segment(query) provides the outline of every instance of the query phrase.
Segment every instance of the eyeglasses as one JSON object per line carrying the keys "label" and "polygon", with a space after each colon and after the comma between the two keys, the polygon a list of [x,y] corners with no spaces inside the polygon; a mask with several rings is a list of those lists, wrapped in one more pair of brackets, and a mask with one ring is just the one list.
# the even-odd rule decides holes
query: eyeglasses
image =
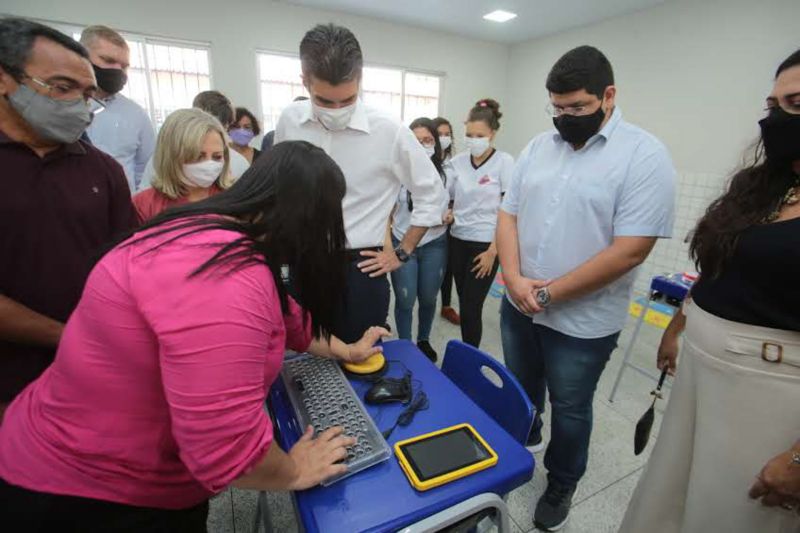
{"label": "eyeglasses", "polygon": [[106,108],[105,104],[95,97],[78,91],[78,88],[62,83],[50,84],[36,77],[23,73],[24,78],[27,78],[39,86],[47,90],[47,96],[55,100],[69,100],[79,98],[83,99],[92,114],[96,114],[101,112]]}
{"label": "eyeglasses", "polygon": [[556,118],[563,115],[578,116],[589,114],[589,106],[581,105],[583,106],[569,106],[563,107],[555,105],[551,103],[545,107],[545,113],[552,118]]}

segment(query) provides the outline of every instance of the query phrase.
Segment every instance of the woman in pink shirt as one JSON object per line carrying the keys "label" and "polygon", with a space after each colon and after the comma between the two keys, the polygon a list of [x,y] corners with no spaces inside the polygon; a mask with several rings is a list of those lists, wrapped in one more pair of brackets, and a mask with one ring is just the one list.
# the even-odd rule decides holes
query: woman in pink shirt
{"label": "woman in pink shirt", "polygon": [[[354,442],[337,427],[313,438],[310,431],[287,453],[273,443],[272,426],[264,407],[267,391],[279,372],[286,348],[349,361],[360,361],[380,350],[372,344],[387,331],[372,327],[357,344],[348,345],[329,335],[343,282],[345,238],[341,207],[346,185],[339,167],[320,149],[304,142],[285,142],[260,159],[228,192],[163,213],[105,255],[92,270],[79,304],[66,325],[54,363],[12,402],[0,427],[0,492],[4,523],[23,524],[27,531],[86,530],[83,523],[90,516],[93,529],[105,531],[205,531],[208,498],[229,486],[266,490],[297,490],[309,488],[347,468],[339,463]],[[289,266],[293,292],[303,309],[289,296],[280,275],[283,265]]]}

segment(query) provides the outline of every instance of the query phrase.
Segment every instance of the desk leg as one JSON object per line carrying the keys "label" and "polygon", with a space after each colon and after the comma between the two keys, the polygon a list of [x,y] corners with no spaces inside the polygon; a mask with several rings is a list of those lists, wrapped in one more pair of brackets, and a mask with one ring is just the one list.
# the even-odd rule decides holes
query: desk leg
{"label": "desk leg", "polygon": [[650,308],[650,304],[652,300],[653,293],[651,291],[648,295],[647,300],[638,319],[633,333],[625,352],[622,364],[619,370],[608,401],[613,402],[624,372],[629,363],[632,353],[633,347],[638,336],[646,315]]}

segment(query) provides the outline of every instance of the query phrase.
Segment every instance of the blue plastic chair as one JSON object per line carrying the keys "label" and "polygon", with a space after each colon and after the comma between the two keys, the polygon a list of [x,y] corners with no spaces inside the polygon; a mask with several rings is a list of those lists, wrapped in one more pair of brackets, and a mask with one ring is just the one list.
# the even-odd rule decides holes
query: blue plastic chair
{"label": "blue plastic chair", "polygon": [[[487,354],[472,346],[457,340],[451,340],[447,345],[441,369],[443,373],[514,438],[524,445],[527,440],[534,419],[535,409],[521,385],[506,367]],[[494,373],[500,384],[495,384],[487,375]]]}

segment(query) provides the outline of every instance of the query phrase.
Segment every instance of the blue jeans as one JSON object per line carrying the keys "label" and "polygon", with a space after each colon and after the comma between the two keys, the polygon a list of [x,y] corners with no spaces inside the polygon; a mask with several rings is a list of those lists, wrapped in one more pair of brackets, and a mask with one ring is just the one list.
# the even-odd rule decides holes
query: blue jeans
{"label": "blue jeans", "polygon": [[[419,299],[417,342],[429,340],[436,309],[437,296],[442,284],[447,261],[447,236],[446,234],[416,249],[411,255],[409,261],[391,274],[393,288],[395,295],[395,319],[398,337],[411,340],[412,317],[415,301]],[[394,247],[400,242],[393,238]]]}
{"label": "blue jeans", "polygon": [[592,401],[598,381],[612,352],[616,348],[619,333],[596,339],[583,339],[569,336],[544,326],[533,323],[531,319],[518,311],[504,298],[501,307],[501,337],[506,366],[515,374],[537,409],[532,434],[540,433],[543,422],[540,417],[545,407],[545,392],[549,390],[551,409],[551,438],[546,451],[544,464],[548,471],[548,480],[565,486],[574,487],[586,472],[588,450],[593,421]]}

